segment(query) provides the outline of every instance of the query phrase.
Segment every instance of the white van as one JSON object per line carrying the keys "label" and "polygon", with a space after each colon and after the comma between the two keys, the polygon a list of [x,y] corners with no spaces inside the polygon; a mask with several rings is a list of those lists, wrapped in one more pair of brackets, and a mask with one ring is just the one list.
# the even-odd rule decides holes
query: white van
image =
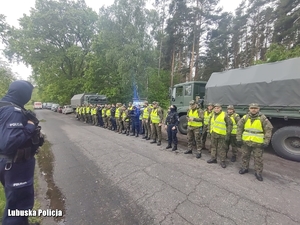
{"label": "white van", "polygon": [[34,109],[42,109],[43,107],[42,102],[34,102]]}

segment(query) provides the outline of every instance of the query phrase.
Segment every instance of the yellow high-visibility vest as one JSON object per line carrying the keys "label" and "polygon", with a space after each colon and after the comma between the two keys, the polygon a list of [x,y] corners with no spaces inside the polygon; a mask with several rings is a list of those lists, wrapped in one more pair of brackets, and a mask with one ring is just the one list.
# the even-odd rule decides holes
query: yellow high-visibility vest
{"label": "yellow high-visibility vest", "polygon": [[148,119],[150,115],[148,109],[148,107],[146,107],[143,111],[143,119]]}
{"label": "yellow high-visibility vest", "polygon": [[[126,118],[127,117],[125,111],[122,112],[122,119],[127,122],[129,121],[129,118]],[[125,118],[126,118],[126,119]]]}
{"label": "yellow high-visibility vest", "polygon": [[[195,111],[191,110],[190,109],[188,116],[190,118],[199,118],[198,109],[194,110]],[[188,121],[188,126],[195,127],[200,127],[204,124],[202,122],[190,121]]]}
{"label": "yellow high-visibility vest", "polygon": [[119,118],[120,116],[120,108],[117,108],[115,114],[115,118]]}
{"label": "yellow high-visibility vest", "polygon": [[[251,118],[248,117],[247,121],[245,121],[244,127],[244,131],[242,135],[242,140],[245,141],[249,141],[261,144],[264,143],[264,134],[262,124],[259,116],[253,121],[255,122],[251,123]],[[247,114],[242,118],[246,119]]]}
{"label": "yellow high-visibility vest", "polygon": [[107,117],[111,116],[111,109],[107,109],[106,111],[106,115]]}
{"label": "yellow high-visibility vest", "polygon": [[233,125],[233,128],[231,134],[236,134],[237,132],[237,125],[235,120],[236,114],[237,113],[235,113],[230,116],[230,117],[232,121]]}
{"label": "yellow high-visibility vest", "polygon": [[152,123],[156,124],[160,122],[160,118],[157,112],[159,110],[157,109],[153,109],[150,116]]}
{"label": "yellow high-visibility vest", "polygon": [[100,111],[102,111],[102,116],[104,117],[106,114],[106,109],[104,108]]}
{"label": "yellow high-visibility vest", "polygon": [[210,133],[214,132],[221,135],[226,135],[227,132],[226,131],[225,113],[225,112],[221,112],[215,119],[213,114],[211,118],[211,122]]}
{"label": "yellow high-visibility vest", "polygon": [[211,116],[212,112],[205,111],[204,114],[204,125],[208,125],[209,124],[209,120]]}
{"label": "yellow high-visibility vest", "polygon": [[85,114],[86,112],[86,108],[84,107],[82,107],[82,114]]}
{"label": "yellow high-visibility vest", "polygon": [[86,112],[87,114],[90,113],[90,107],[86,107]]}

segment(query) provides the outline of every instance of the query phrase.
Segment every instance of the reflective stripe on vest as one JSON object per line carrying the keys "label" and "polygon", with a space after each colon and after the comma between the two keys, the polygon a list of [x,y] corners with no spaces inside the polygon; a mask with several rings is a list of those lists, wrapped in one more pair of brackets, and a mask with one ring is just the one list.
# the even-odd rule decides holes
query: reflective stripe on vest
{"label": "reflective stripe on vest", "polygon": [[[195,111],[191,110],[190,109],[188,116],[190,118],[199,118],[198,109],[194,110]],[[201,127],[203,125],[202,122],[190,121],[188,121],[188,126],[195,127]]]}
{"label": "reflective stripe on vest", "polygon": [[[249,141],[261,144],[264,143],[264,135],[262,125],[260,118],[261,117],[257,117],[252,124],[251,122],[251,118],[248,118],[244,126],[244,131],[242,135],[242,140],[245,141]],[[245,119],[246,117],[247,116],[242,117]]]}
{"label": "reflective stripe on vest", "polygon": [[209,124],[209,120],[211,116],[211,113],[213,112],[208,113],[210,112],[206,111],[204,113],[204,125],[208,125]]}
{"label": "reflective stripe on vest", "polygon": [[109,116],[107,117],[111,116],[111,111],[112,110],[108,109],[106,111],[106,116]]}
{"label": "reflective stripe on vest", "polygon": [[121,109],[117,108],[115,114],[115,118],[119,118],[120,116],[120,110]]}
{"label": "reflective stripe on vest", "polygon": [[232,121],[233,126],[231,134],[237,134],[237,125],[235,119],[236,115],[234,112],[234,114],[230,116],[230,117]]}
{"label": "reflective stripe on vest", "polygon": [[160,117],[158,116],[157,109],[153,109],[150,116],[151,118],[152,123],[155,123],[156,124],[160,122]]}
{"label": "reflective stripe on vest", "polygon": [[143,119],[148,119],[150,115],[148,109],[148,107],[146,107],[143,112]]}
{"label": "reflective stripe on vest", "polygon": [[128,117],[126,120],[125,117],[126,119],[126,114],[124,110],[122,113],[122,119],[127,122],[128,121],[129,121]]}
{"label": "reflective stripe on vest", "polygon": [[221,112],[215,119],[213,114],[211,118],[211,126],[210,131],[211,133],[214,132],[221,135],[226,135],[226,129],[225,116],[225,112]]}

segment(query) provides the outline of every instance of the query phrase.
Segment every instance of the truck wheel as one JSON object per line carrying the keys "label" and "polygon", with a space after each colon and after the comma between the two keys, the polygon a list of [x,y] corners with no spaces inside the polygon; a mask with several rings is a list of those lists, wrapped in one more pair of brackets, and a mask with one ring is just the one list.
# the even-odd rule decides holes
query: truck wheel
{"label": "truck wheel", "polygon": [[178,128],[181,134],[187,135],[185,134],[187,134],[187,120],[186,115],[182,115],[179,119],[179,124]]}
{"label": "truck wheel", "polygon": [[286,159],[287,159],[300,162],[300,127],[296,126],[287,126],[289,127],[284,127],[277,130],[273,135],[271,140],[273,148],[278,155]]}

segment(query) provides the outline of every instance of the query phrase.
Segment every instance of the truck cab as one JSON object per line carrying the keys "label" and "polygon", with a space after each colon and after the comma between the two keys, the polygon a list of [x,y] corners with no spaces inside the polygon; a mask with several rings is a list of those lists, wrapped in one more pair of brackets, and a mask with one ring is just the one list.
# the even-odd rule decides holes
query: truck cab
{"label": "truck cab", "polygon": [[204,99],[205,91],[205,87],[207,82],[203,81],[192,81],[190,82],[182,83],[174,85],[173,89],[172,87],[171,104],[172,104],[177,106],[177,111],[179,115],[179,119],[180,121],[178,129],[179,129],[180,133],[185,134],[187,134],[187,118],[186,120],[187,111],[189,107],[189,103],[191,100],[195,100],[198,95],[200,99]]}

